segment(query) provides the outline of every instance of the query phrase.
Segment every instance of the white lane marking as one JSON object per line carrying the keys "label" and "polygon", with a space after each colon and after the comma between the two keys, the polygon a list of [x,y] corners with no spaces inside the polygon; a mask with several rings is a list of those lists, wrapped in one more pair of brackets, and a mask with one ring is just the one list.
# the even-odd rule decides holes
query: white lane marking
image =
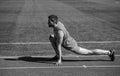
{"label": "white lane marking", "polygon": [[91,66],[84,65],[80,66],[48,66],[34,67],[0,67],[0,70],[13,70],[26,69],[54,69],[65,68],[69,68],[67,69],[72,68],[120,68],[120,65],[95,65]]}
{"label": "white lane marking", "polygon": [[8,43],[0,43],[0,45],[9,45],[7,44],[16,45],[25,45],[30,44],[28,45],[33,44],[50,44],[50,42],[12,42]]}
{"label": "white lane marking", "polygon": [[[10,44],[15,45],[25,45],[30,44],[28,45],[33,44],[50,44],[50,42],[9,42],[11,43],[3,42],[5,43],[0,43],[0,45],[6,45]],[[120,43],[120,41],[77,41],[77,43]]]}
{"label": "white lane marking", "polygon": [[[87,57],[85,58],[90,57],[92,58],[93,56],[94,58],[97,57],[104,57],[108,55],[87,55],[89,56],[85,55],[64,55],[61,57],[66,57],[64,58],[71,57]],[[48,55],[46,56],[0,56],[0,59],[9,58],[13,58],[26,57],[39,57],[37,58],[42,57],[55,57],[52,55]],[[115,55],[116,57],[120,57],[120,55]]]}

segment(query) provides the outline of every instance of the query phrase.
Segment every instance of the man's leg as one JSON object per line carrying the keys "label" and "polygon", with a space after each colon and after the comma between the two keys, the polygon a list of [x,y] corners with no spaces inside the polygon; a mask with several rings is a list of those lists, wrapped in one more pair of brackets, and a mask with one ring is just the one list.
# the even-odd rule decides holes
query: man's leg
{"label": "man's leg", "polygon": [[57,61],[56,65],[60,65],[61,64],[61,60],[63,60],[63,59],[59,53],[59,51],[57,49],[56,42],[56,38],[55,40],[54,35],[50,35],[49,39],[52,45],[52,46],[54,49],[56,53],[56,56],[51,59],[54,60],[58,60],[58,63]]}
{"label": "man's leg", "polygon": [[91,50],[83,48],[76,46],[72,51],[77,54],[82,55],[108,55],[110,57],[111,61],[114,61],[115,60],[114,51],[110,50],[109,50],[95,49]]}
{"label": "man's leg", "polygon": [[90,50],[85,48],[79,47],[74,47],[76,48],[72,51],[74,52],[81,55],[109,55],[110,53],[110,51],[108,50],[96,49],[92,49]]}
{"label": "man's leg", "polygon": [[50,35],[49,39],[53,48],[54,49],[56,54],[55,58],[58,58],[59,56],[59,52],[57,50],[56,41],[54,37],[54,35]]}

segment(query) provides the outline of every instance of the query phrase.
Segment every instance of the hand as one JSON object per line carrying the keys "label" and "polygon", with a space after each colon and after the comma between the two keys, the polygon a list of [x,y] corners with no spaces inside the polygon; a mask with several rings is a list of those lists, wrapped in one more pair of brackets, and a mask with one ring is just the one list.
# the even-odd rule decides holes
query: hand
{"label": "hand", "polygon": [[61,62],[63,61],[59,60],[58,61],[55,65],[59,66],[60,65],[63,63]]}

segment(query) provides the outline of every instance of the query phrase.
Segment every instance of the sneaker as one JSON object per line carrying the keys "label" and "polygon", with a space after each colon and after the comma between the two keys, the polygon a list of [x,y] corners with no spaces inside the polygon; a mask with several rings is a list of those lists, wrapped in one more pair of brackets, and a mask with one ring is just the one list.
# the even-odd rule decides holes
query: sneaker
{"label": "sneaker", "polygon": [[109,56],[111,60],[112,61],[116,60],[115,59],[114,51],[113,50],[109,50],[110,52]]}

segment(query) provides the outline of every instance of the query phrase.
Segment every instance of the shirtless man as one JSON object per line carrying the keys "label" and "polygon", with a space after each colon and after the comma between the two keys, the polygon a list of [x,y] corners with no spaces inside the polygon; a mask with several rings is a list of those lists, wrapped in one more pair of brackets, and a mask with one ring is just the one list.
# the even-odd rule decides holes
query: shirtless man
{"label": "shirtless man", "polygon": [[50,42],[51,42],[52,46],[54,49],[56,53],[56,56],[53,58],[58,60],[57,61],[56,65],[58,65],[62,63],[62,55],[61,46],[68,50],[69,50],[77,54],[82,55],[108,55],[110,57],[111,61],[114,61],[115,57],[114,55],[114,51],[110,50],[95,49],[90,50],[88,49],[83,48],[78,46],[76,40],[73,40],[75,39],[71,37],[69,33],[66,29],[64,25],[59,21],[57,16],[55,15],[50,15],[48,18],[48,25],[50,28],[54,28],[53,29],[54,34],[51,34],[49,38]]}

